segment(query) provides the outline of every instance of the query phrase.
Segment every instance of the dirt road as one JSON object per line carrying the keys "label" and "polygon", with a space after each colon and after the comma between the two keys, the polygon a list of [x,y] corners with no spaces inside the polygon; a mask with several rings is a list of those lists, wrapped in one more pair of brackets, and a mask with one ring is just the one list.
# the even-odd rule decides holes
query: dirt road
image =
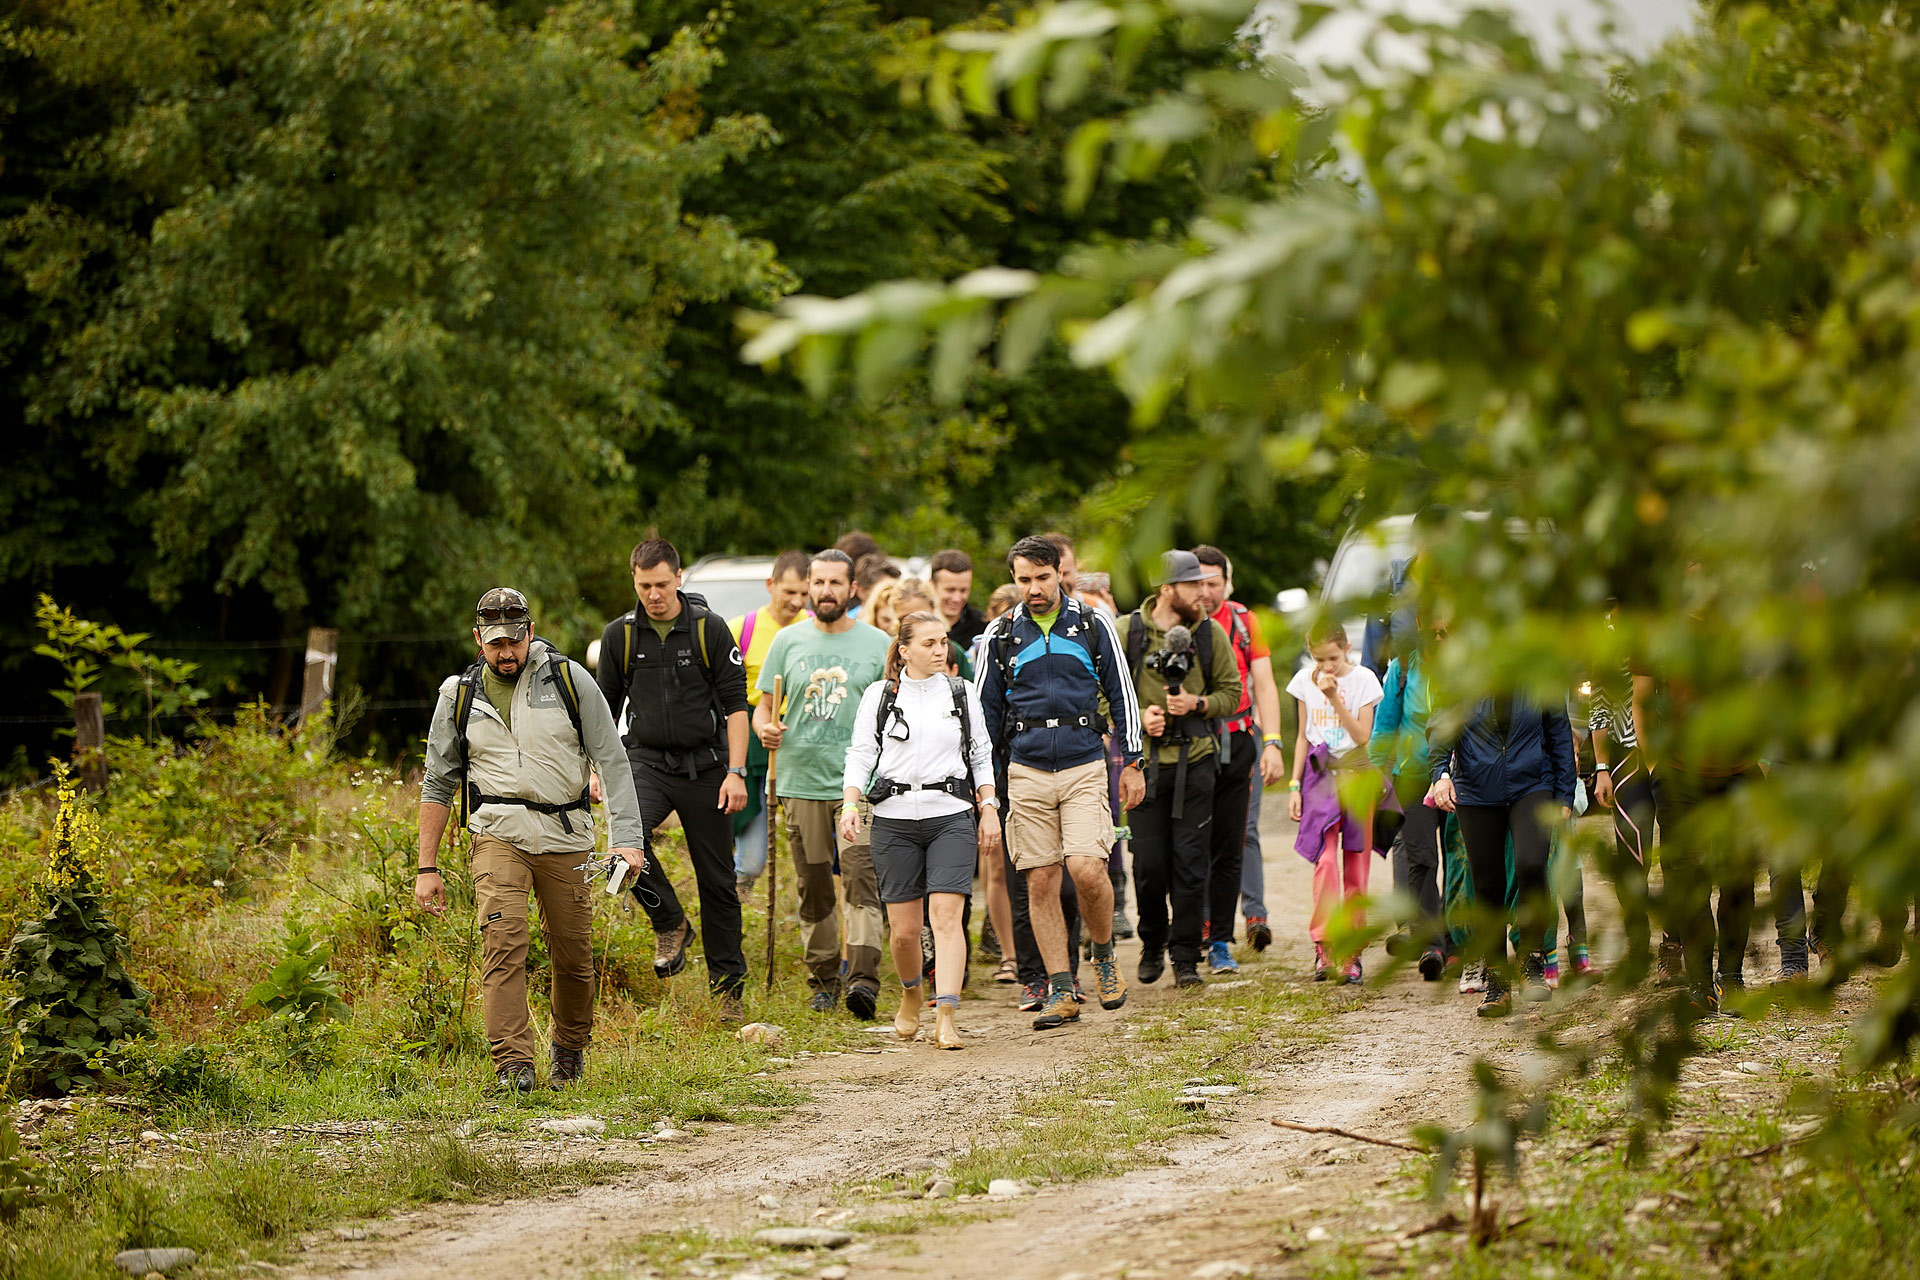
{"label": "dirt road", "polygon": [[[1390,1150],[1274,1128],[1272,1117],[1402,1138],[1411,1122],[1454,1113],[1466,1092],[1465,1066],[1481,1051],[1516,1061],[1527,1052],[1525,1028],[1476,1020],[1472,998],[1424,984],[1410,971],[1369,995],[1323,986],[1316,997],[1353,1006],[1326,1040],[1292,1046],[1277,1028],[1244,1063],[1253,1085],[1241,1096],[1209,1110],[1220,1132],[1167,1144],[1159,1163],[990,1205],[954,1207],[974,1220],[922,1228],[905,1241],[863,1240],[831,1257],[859,1278],[977,1276],[1011,1280],[1126,1274],[1186,1277],[1208,1262],[1232,1262],[1271,1272],[1283,1257],[1282,1241],[1304,1237],[1316,1213],[1361,1213],[1382,1227],[1429,1212],[1374,1185],[1405,1157]],[[650,1274],[621,1246],[646,1233],[700,1227],[721,1238],[765,1226],[819,1224],[842,1212],[846,1187],[960,1154],[1021,1092],[1043,1087],[1051,1076],[1121,1050],[1128,1026],[1151,1020],[1177,997],[1168,977],[1152,988],[1135,988],[1126,1008],[1110,1015],[1091,1005],[1079,1028],[1037,1035],[1013,1008],[1010,987],[962,1005],[971,1047],[956,1054],[874,1038],[881,1051],[816,1058],[780,1076],[809,1090],[813,1101],[766,1129],[706,1125],[683,1144],[651,1147],[629,1176],[572,1195],[491,1205],[439,1207],[374,1225],[367,1240],[318,1248],[303,1259],[302,1275],[497,1280]],[[1246,969],[1250,980],[1309,985],[1308,868],[1291,850],[1291,829],[1269,804],[1265,836],[1268,896],[1277,944]],[[757,1264],[714,1260],[704,1274],[751,1274]]]}

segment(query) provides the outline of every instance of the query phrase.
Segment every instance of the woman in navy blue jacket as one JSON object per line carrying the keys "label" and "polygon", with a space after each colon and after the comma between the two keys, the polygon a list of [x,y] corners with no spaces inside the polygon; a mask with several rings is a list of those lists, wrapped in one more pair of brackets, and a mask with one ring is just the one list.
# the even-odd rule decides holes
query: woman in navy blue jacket
{"label": "woman in navy blue jacket", "polygon": [[[1544,899],[1554,823],[1571,817],[1576,781],[1571,729],[1564,698],[1543,707],[1526,698],[1503,695],[1481,701],[1453,742],[1433,735],[1430,751],[1433,803],[1456,814],[1470,865],[1475,900],[1486,905],[1507,901],[1506,847],[1511,836],[1513,856],[1513,903],[1522,908]],[[1503,1016],[1511,1010],[1511,991],[1499,967],[1505,959],[1507,930],[1501,929],[1486,952],[1489,965],[1481,1016]],[[1524,959],[1525,995],[1534,1001],[1547,999],[1543,953],[1533,950]]]}

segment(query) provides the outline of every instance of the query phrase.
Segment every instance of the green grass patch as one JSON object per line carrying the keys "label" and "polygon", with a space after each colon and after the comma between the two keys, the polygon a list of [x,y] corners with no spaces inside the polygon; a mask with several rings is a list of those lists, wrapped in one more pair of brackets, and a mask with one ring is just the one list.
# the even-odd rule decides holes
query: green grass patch
{"label": "green grass patch", "polygon": [[344,1219],[374,1218],[417,1204],[552,1192],[605,1180],[621,1167],[600,1159],[528,1164],[511,1155],[487,1153],[446,1133],[415,1136],[345,1160],[283,1138],[256,1140],[188,1162],[122,1162],[102,1168],[71,1155],[52,1164],[49,1199],[0,1231],[0,1280],[108,1280],[121,1275],[111,1261],[119,1250],[146,1247],[189,1247],[201,1253],[200,1268],[209,1269],[280,1255],[302,1231]]}

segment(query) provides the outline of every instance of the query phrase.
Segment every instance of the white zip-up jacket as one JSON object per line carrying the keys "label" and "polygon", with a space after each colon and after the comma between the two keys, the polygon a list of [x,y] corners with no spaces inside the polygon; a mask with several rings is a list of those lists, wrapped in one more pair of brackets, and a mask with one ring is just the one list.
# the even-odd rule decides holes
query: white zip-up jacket
{"label": "white zip-up jacket", "polygon": [[[467,728],[468,778],[482,793],[563,805],[578,799],[586,789],[590,767],[599,767],[613,847],[644,848],[644,828],[626,752],[618,737],[605,699],[591,675],[576,663],[572,672],[582,722],[577,735],[559,691],[551,664],[569,661],[538,639],[530,647],[527,665],[514,685],[510,728],[484,696],[474,697]],[[571,811],[563,825],[560,815],[540,813],[517,805],[484,804],[469,814],[469,830],[503,839],[530,854],[590,851],[595,845],[595,823],[589,809]],[[422,801],[451,805],[461,782],[454,710],[457,675],[443,682],[430,727]]]}
{"label": "white zip-up jacket", "polygon": [[[943,673],[921,681],[901,674],[894,712],[881,738],[877,776],[912,785],[932,786],[951,778],[970,776],[976,788],[993,785],[991,745],[975,687],[960,680],[966,714],[971,720],[973,759],[963,757],[963,739],[949,678]],[[865,793],[876,774],[875,727],[886,682],[882,680],[867,686],[857,710],[842,785]],[[919,790],[891,797],[873,808],[874,817],[910,820],[932,818],[967,811],[966,801],[940,790]]]}

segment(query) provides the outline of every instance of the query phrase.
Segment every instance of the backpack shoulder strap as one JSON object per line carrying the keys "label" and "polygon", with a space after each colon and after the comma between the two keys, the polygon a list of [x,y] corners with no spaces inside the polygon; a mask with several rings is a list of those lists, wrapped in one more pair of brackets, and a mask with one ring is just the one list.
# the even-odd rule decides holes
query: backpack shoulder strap
{"label": "backpack shoulder strap", "polygon": [[1213,662],[1213,636],[1216,625],[1211,618],[1204,620],[1196,639],[1196,647],[1203,676],[1203,689],[1208,692],[1212,692],[1213,684],[1212,670]]}
{"label": "backpack shoulder strap", "polygon": [[584,754],[585,748],[579,697],[575,683],[570,661],[566,656],[550,646],[548,664],[552,680],[567,711]]}
{"label": "backpack shoulder strap", "polygon": [[751,650],[757,621],[760,611],[756,609],[747,613],[744,618],[739,644],[743,657]]}
{"label": "backpack shoulder strap", "polygon": [[1133,679],[1137,682],[1140,676],[1145,656],[1147,640],[1147,631],[1141,610],[1136,609],[1124,619],[1127,629],[1125,640],[1125,654],[1128,667]]}
{"label": "backpack shoulder strap", "polygon": [[709,647],[708,629],[711,622],[715,617],[710,610],[689,604],[689,608],[693,611],[692,625],[695,632],[702,666],[711,680],[712,668]]}
{"label": "backpack shoulder strap", "polygon": [[1236,601],[1229,602],[1233,630],[1230,637],[1237,646],[1248,646],[1251,642],[1251,631],[1247,620],[1249,613],[1247,607]]}
{"label": "backpack shoulder strap", "polygon": [[963,756],[962,765],[962,775],[966,780],[969,793],[973,793],[973,770],[974,739],[966,702],[966,682],[948,673],[947,677],[956,715],[959,721]]}
{"label": "backpack shoulder strap", "polygon": [[475,663],[460,675],[454,691],[455,742],[459,758],[460,785],[455,800],[455,817],[458,825],[464,827],[468,816],[467,783],[469,772],[468,728],[474,702],[482,686],[482,663]]}
{"label": "backpack shoulder strap", "polygon": [[628,683],[630,676],[636,641],[636,610],[630,611],[622,617],[622,648],[618,668],[623,686]]}
{"label": "backpack shoulder strap", "polygon": [[878,774],[888,716],[895,710],[899,687],[896,677],[884,680],[875,720],[875,752],[874,771]]}

